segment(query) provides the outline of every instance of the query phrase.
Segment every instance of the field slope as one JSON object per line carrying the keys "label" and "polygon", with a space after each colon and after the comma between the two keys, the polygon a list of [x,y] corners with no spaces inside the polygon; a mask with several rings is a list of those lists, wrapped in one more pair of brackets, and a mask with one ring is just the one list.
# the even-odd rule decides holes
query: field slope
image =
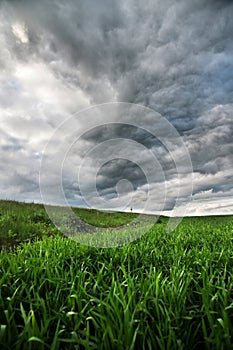
{"label": "field slope", "polygon": [[[185,218],[176,230],[171,233],[166,233],[166,218],[162,218],[161,222],[156,224],[139,239],[121,247],[104,249],[86,246],[64,236],[55,228],[40,205],[1,201],[0,206],[0,236],[2,248],[0,252],[0,349],[7,349],[151,349],[233,349],[233,220],[232,216],[189,218]],[[84,213],[85,219],[102,226],[106,225],[115,227],[130,222],[130,214],[109,214],[101,214],[94,211]],[[134,226],[129,226],[129,230],[134,231]]]}

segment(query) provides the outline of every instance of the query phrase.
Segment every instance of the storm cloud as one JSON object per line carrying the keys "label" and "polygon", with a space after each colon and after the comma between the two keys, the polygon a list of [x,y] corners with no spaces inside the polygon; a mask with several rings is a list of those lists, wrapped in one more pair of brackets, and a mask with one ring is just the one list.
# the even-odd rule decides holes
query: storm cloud
{"label": "storm cloud", "polygon": [[[189,214],[232,212],[233,170],[233,2],[216,0],[191,0],[99,1],[87,0],[49,1],[9,0],[0,2],[0,151],[0,193],[3,198],[41,201],[39,186],[40,163],[43,156],[54,160],[54,154],[44,154],[44,148],[60,124],[76,113],[99,104],[114,102],[124,102],[147,107],[157,112],[170,123],[180,135],[190,155],[193,168],[193,203],[190,207]],[[85,205],[75,169],[86,159],[85,176],[81,181],[89,198],[95,197],[91,184],[95,180],[98,194],[107,200],[118,195],[117,184],[122,179],[128,180],[133,187],[124,187],[126,193],[121,192],[122,197],[128,203],[135,193],[134,208],[140,210],[148,190],[147,177],[138,164],[144,165],[144,171],[151,176],[150,191],[155,204],[151,206],[151,212],[162,205],[163,193],[166,186],[166,198],[163,209],[167,214],[173,209],[179,186],[181,199],[180,206],[187,195],[191,177],[184,163],[180,177],[181,183],[177,186],[177,170],[173,156],[162,142],[145,129],[155,130],[157,126],[152,114],[151,119],[142,114],[139,128],[132,125],[125,125],[122,118],[107,113],[102,115],[102,126],[89,129],[88,115],[74,125],[84,131],[76,144],[71,146],[69,135],[61,133],[53,139],[54,149],[60,145],[67,150],[69,158],[63,171],[63,185],[67,201],[73,205]],[[125,158],[115,159],[111,148],[88,154],[88,152],[106,140],[129,139],[143,146],[141,150],[137,149],[125,150]],[[46,183],[51,190],[51,202],[60,202],[52,185],[56,182],[52,164],[47,166]],[[154,156],[160,167],[154,177],[150,168],[151,159],[145,148]],[[97,158],[101,159],[101,166],[97,174],[93,171]],[[174,154],[182,159],[182,152],[174,142]],[[158,134],[164,137],[165,131],[158,125]],[[112,151],[113,157],[111,161],[103,162],[111,156]]]}

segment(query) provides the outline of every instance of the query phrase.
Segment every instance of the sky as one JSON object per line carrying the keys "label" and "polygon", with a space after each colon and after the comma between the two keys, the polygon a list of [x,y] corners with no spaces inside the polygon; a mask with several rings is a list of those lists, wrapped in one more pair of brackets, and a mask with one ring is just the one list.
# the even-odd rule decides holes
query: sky
{"label": "sky", "polygon": [[117,210],[130,210],[156,213],[189,215],[233,214],[233,1],[215,0],[97,0],[38,1],[30,0],[0,1],[0,198],[5,199],[75,205]]}

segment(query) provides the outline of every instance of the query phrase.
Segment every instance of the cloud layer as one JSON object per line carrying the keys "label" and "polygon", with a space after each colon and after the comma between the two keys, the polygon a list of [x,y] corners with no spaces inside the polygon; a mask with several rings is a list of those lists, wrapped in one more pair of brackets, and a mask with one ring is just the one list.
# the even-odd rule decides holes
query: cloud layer
{"label": "cloud layer", "polygon": [[[0,1],[0,149],[0,193],[2,198],[10,198],[40,201],[39,180],[40,161],[43,155],[52,160],[53,155],[43,153],[44,148],[58,126],[74,113],[98,104],[112,102],[127,102],[151,108],[168,120],[179,133],[190,154],[193,167],[193,206],[190,206],[189,213],[203,213],[232,212],[233,143],[233,2],[216,0],[117,1],[101,0],[97,2],[92,0],[79,1],[69,0],[65,2],[54,0],[30,1]],[[165,211],[173,210],[179,187],[181,203],[189,194],[190,174],[183,163],[179,186],[174,155],[180,159],[184,156],[172,136],[169,141],[168,129],[163,129],[149,112],[140,116],[141,128],[114,123],[121,121],[121,115],[105,113],[98,119],[105,125],[87,130],[90,123],[88,112],[85,117],[73,125],[83,131],[82,137],[74,146],[70,144],[72,138],[68,135],[76,130],[71,127],[53,139],[54,148],[59,147],[69,150],[63,181],[64,189],[68,202],[77,205],[85,205],[75,169],[86,159],[84,170],[86,175],[82,181],[88,198],[93,198],[97,195],[92,190],[92,182],[96,181],[97,193],[107,201],[116,197],[118,193],[123,203],[129,203],[134,194],[134,208],[140,210],[148,192],[148,180],[142,170],[134,161],[143,162],[150,177],[151,211],[162,206]],[[125,158],[114,159],[102,164],[95,179],[93,170],[97,159],[109,159],[112,153],[110,146],[104,153],[102,148],[87,157],[87,152],[107,140],[120,139],[130,139],[143,146],[139,149],[125,150]],[[146,127],[165,137],[173,146],[173,154],[167,149],[166,145],[145,131]],[[158,172],[152,176],[149,169],[150,158],[144,147],[156,157]],[[46,172],[48,188],[52,189],[54,181],[53,165]],[[51,190],[51,201],[60,201]],[[118,183],[123,178],[131,182],[131,187],[125,182]],[[166,186],[166,201],[160,204],[163,197]]]}

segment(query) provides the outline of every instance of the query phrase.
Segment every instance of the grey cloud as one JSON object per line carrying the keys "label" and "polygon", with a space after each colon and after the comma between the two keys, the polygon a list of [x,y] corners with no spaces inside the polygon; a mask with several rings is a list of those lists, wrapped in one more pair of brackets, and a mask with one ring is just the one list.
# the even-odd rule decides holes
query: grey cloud
{"label": "grey cloud", "polygon": [[[36,3],[36,18],[30,6],[23,4],[27,14],[26,19],[33,18],[31,30],[43,31],[45,27],[49,33],[47,37],[48,45],[43,45],[39,42],[37,49],[46,46],[45,58],[49,56],[49,52],[53,52],[67,60],[73,57],[73,63],[76,68],[80,67],[84,71],[87,78],[91,76],[101,87],[101,81],[105,75],[117,92],[118,100],[123,101],[141,103],[149,105],[172,120],[179,117],[188,118],[204,110],[214,103],[227,103],[232,100],[232,83],[230,78],[232,70],[232,45],[231,34],[233,29],[230,15],[233,7],[224,5],[217,12],[213,2],[209,2],[209,6],[200,1],[194,3],[165,1],[165,5],[161,6],[158,2],[137,3],[132,10],[130,0],[125,7],[120,3],[100,1],[95,8],[92,1],[80,2],[78,7],[72,0],[63,5],[58,1],[49,3],[49,11],[44,11],[45,2]],[[88,91],[91,92],[91,83],[89,83]],[[92,94],[96,95],[96,88]],[[96,96],[92,96],[94,102]]]}
{"label": "grey cloud", "polygon": [[[85,1],[21,1],[1,1],[0,43],[2,51],[0,63],[5,72],[0,74],[0,107],[4,112],[4,127],[9,135],[13,133],[13,138],[0,146],[4,154],[1,158],[2,162],[8,160],[10,169],[20,165],[14,156],[20,151],[22,155],[22,163],[25,168],[31,161],[39,171],[36,153],[40,153],[53,129],[69,114],[86,105],[111,101],[123,101],[141,104],[153,108],[167,118],[175,127],[184,139],[191,156],[195,177],[194,194],[213,188],[213,193],[230,192],[231,186],[229,178],[233,162],[233,125],[232,121],[233,105],[233,20],[233,2],[216,0],[178,1],[113,1],[102,0],[97,3],[91,0]],[[143,145],[155,154],[165,172],[165,178],[174,186],[172,180],[176,179],[175,164],[163,145],[141,129],[121,125],[115,126],[108,125],[91,131],[82,137],[83,146],[91,146],[112,138],[130,138]],[[136,188],[146,184],[145,177],[130,163],[115,162],[101,169],[98,176],[98,189],[104,195],[113,195],[117,181],[123,176],[132,181]],[[42,71],[44,75],[29,83],[30,95],[24,86],[28,81],[15,74],[15,66],[20,63],[18,70],[36,63]],[[28,42],[23,44],[17,39],[12,31],[12,23],[24,21],[27,29]],[[64,181],[66,196],[75,201],[75,191],[72,178]],[[26,184],[20,187],[21,176],[14,175],[10,181],[26,191]],[[167,208],[172,208],[174,201],[171,194]],[[46,88],[50,86],[47,94],[55,99],[47,102]],[[77,90],[84,96],[77,98]],[[43,110],[38,106],[42,100]],[[27,118],[21,118],[24,111]]]}
{"label": "grey cloud", "polygon": [[137,164],[133,163],[129,160],[125,159],[114,159],[111,161],[106,163],[99,171],[97,175],[96,184],[97,182],[97,188],[100,192],[106,188],[110,187],[114,187],[122,179],[126,179],[131,182],[134,190],[141,185],[147,182],[146,176],[142,170]]}
{"label": "grey cloud", "polygon": [[[132,125],[120,124],[112,123],[93,129],[82,136],[83,139],[89,141],[92,145],[99,144],[107,140],[116,139],[120,138],[133,140],[139,144],[144,146],[152,152],[163,169],[165,178],[168,179],[175,176],[176,171],[176,167],[171,155],[169,155],[165,147],[159,140],[142,128],[138,128]],[[98,190],[102,193],[107,188],[114,188],[113,190],[116,196],[115,184],[122,179],[127,179],[133,184],[134,190],[147,183],[147,178],[141,169],[135,164],[130,161],[132,154],[125,152],[126,160],[121,160],[113,159],[112,161],[107,163],[100,169],[96,180]],[[164,179],[157,176],[157,182],[164,181]],[[148,168],[148,164],[146,164],[144,168]],[[102,157],[100,153],[98,157]]]}

